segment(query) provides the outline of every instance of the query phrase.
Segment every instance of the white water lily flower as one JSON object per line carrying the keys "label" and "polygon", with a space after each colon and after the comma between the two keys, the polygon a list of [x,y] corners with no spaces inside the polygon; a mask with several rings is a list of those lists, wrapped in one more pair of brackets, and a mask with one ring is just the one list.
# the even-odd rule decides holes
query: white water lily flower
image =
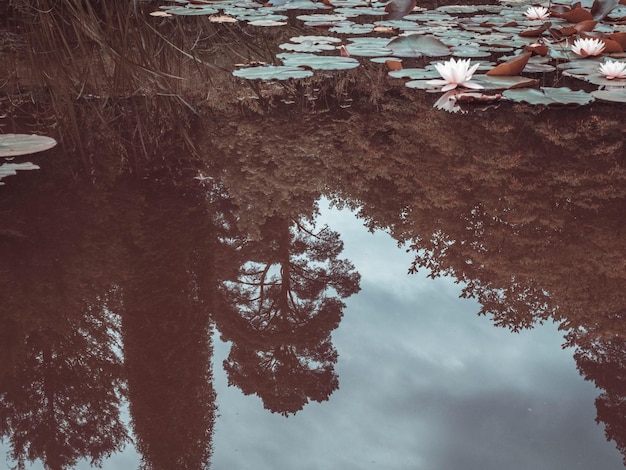
{"label": "white water lily flower", "polygon": [[533,6],[529,6],[524,14],[528,19],[533,20],[544,20],[548,18],[550,14],[547,8],[541,6],[537,7]]}
{"label": "white water lily flower", "polygon": [[443,86],[441,91],[445,92],[454,89],[458,86],[474,89],[483,89],[481,85],[470,81],[473,75],[478,68],[479,64],[470,67],[470,59],[464,60],[460,59],[456,62],[453,58],[443,63],[435,63],[435,68],[443,79],[428,80],[427,85]]}
{"label": "white water lily flower", "polygon": [[594,38],[580,38],[575,40],[572,46],[572,51],[575,53],[584,57],[589,56],[595,56],[600,55],[604,51],[605,47],[604,42],[598,39]]}
{"label": "white water lily flower", "polygon": [[615,61],[607,60],[606,62],[600,65],[599,72],[603,75],[609,80],[616,79],[626,79],[626,62]]}

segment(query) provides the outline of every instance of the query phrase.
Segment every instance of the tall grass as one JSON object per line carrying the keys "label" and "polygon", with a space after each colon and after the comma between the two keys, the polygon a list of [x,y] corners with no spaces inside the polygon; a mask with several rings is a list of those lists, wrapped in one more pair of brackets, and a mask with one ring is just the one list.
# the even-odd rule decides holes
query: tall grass
{"label": "tall grass", "polygon": [[66,150],[74,153],[87,171],[96,172],[103,162],[120,172],[130,167],[138,171],[145,161],[163,157],[161,146],[165,138],[179,140],[190,153],[195,153],[190,123],[199,113],[198,109],[208,100],[225,101],[223,96],[232,86],[232,62],[239,59],[251,45],[237,29],[212,23],[205,17],[155,19],[147,14],[155,7],[131,1],[39,0],[11,0],[8,8],[16,30],[25,44],[21,54],[16,54],[13,71],[0,85],[0,90],[16,102],[36,104],[30,107],[41,113],[42,100],[47,101],[46,112],[54,115],[54,131]]}

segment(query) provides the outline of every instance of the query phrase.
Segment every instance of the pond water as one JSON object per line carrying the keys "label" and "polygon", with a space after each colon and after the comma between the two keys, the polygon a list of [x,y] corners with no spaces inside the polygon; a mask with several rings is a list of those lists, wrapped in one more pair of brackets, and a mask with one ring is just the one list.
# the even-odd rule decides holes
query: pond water
{"label": "pond water", "polygon": [[536,107],[501,101],[470,105],[465,115],[433,107],[439,96],[410,88],[389,74],[384,63],[360,61],[358,67],[284,81],[246,80],[232,75],[238,62],[271,61],[295,32],[319,33],[319,26],[302,26],[296,10],[286,13],[288,25],[270,28],[214,22],[206,15],[152,17],[160,2],[135,2],[91,8],[72,0],[61,6],[41,0],[35,10],[19,0],[1,8],[0,58],[8,65],[0,78],[1,134],[42,135],[59,141],[52,149],[14,157],[0,144],[0,163],[25,164],[0,185],[0,445],[9,468],[200,469],[551,469],[621,469],[626,451],[625,314],[626,296],[626,160],[623,105],[609,101],[578,107]]}

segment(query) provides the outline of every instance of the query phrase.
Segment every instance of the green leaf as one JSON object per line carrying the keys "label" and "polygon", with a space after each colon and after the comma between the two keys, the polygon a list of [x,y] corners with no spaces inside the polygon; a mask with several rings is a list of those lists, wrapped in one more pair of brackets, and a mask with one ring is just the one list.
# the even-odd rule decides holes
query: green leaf
{"label": "green leaf", "polygon": [[391,40],[387,45],[387,48],[391,49],[394,56],[403,57],[419,57],[423,56],[432,57],[440,57],[452,55],[450,49],[442,42],[433,36],[426,36],[417,34],[413,34],[408,36],[401,36]]}
{"label": "green leaf", "polygon": [[584,91],[573,91],[566,87],[554,88],[548,87],[544,87],[540,89],[524,89],[506,90],[503,94],[504,98],[511,101],[527,103],[533,105],[557,106],[561,105],[574,106],[579,106],[588,104],[594,101],[594,96]]}

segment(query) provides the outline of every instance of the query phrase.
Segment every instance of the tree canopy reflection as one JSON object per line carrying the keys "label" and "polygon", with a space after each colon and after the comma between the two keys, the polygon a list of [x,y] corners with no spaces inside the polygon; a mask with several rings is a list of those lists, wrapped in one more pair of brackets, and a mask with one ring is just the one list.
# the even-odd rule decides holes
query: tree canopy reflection
{"label": "tree canopy reflection", "polygon": [[[69,28],[61,16],[46,16],[43,1],[30,27],[45,80],[27,85],[44,89],[28,119],[11,119],[12,132],[37,122],[64,135],[64,146],[55,150],[48,175],[31,175],[12,187],[3,188],[0,283],[1,305],[0,432],[11,442],[12,458],[20,464],[40,458],[51,469],[69,468],[83,457],[96,463],[121,448],[128,438],[119,410],[128,399],[131,424],[145,468],[200,468],[209,466],[216,409],[211,368],[213,326],[233,345],[224,366],[231,384],[259,397],[268,410],[287,415],[301,410],[309,401],[325,401],[338,386],[331,332],[340,324],[345,298],[358,291],[359,277],[349,261],[339,259],[342,243],[332,228],[315,225],[316,202],[322,194],[355,209],[370,228],[382,228],[416,255],[412,269],[426,269],[431,276],[450,275],[463,284],[465,296],[478,298],[482,313],[514,331],[555,319],[568,334],[580,372],[603,390],[597,401],[598,420],[604,422],[607,435],[626,454],[623,401],[625,273],[624,218],[625,185],[623,123],[610,109],[542,113],[476,114],[463,119],[433,111],[425,97],[391,89],[383,105],[378,105],[376,80],[355,83],[353,110],[333,107],[328,93],[318,106],[292,108],[271,99],[262,116],[232,113],[220,98],[208,104],[170,77],[174,64],[182,75],[189,65],[159,56],[165,71],[146,82],[145,59],[165,48],[162,35],[133,37],[138,67],[119,58],[125,44],[109,43],[111,33],[97,17],[68,16]],[[107,52],[97,58],[101,65],[117,57],[115,87],[103,88],[96,69],[89,69],[91,97],[74,98],[83,78],[45,51],[63,51],[62,40],[50,31],[72,31],[70,45],[82,41],[88,25],[96,27],[94,43]],[[193,25],[170,32],[187,47],[193,42]],[[12,102],[8,109],[28,115],[27,97]],[[128,16],[128,31],[140,31]],[[140,83],[141,96],[128,95]],[[39,20],[47,27],[37,37]]]}
{"label": "tree canopy reflection", "polygon": [[[343,247],[338,234],[327,227],[315,232],[310,225],[275,217],[268,220],[261,229],[261,239],[247,244],[244,248],[245,263],[240,269],[238,277],[227,284],[233,295],[235,311],[218,313],[215,319],[224,339],[233,342],[229,357],[224,364],[230,383],[239,386],[245,394],[255,393],[261,397],[267,409],[287,415],[299,411],[310,400],[325,401],[338,386],[338,380],[333,368],[337,355],[330,338],[331,332],[339,326],[344,306],[340,300],[359,291],[359,276],[348,261],[336,259]],[[332,288],[334,295],[327,294]]]}

